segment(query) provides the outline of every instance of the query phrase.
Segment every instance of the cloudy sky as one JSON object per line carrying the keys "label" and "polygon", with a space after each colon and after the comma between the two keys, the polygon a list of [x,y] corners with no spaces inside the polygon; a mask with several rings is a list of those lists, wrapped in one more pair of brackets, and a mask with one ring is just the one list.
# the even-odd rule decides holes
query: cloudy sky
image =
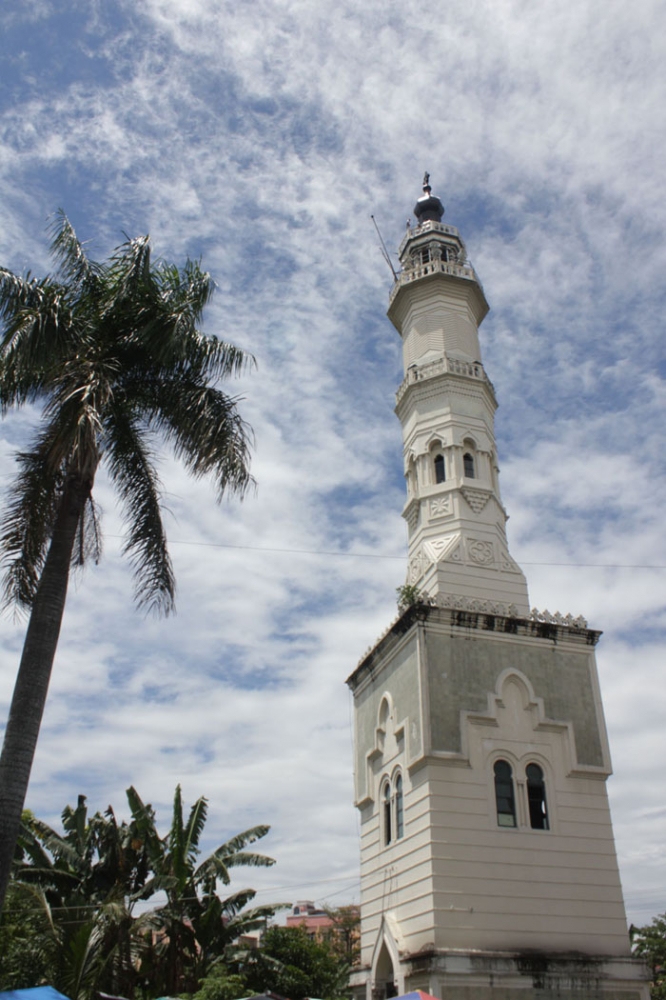
{"label": "cloudy sky", "polygon": [[[129,235],[151,234],[156,254],[177,261],[199,256],[219,286],[205,326],[255,354],[258,369],[230,388],[255,431],[255,495],[217,507],[209,484],[191,482],[167,453],[160,461],[170,543],[178,578],[178,615],[165,621],[147,620],[132,608],[130,571],[120,557],[122,526],[108,482],[100,475],[95,489],[104,512],[105,555],[71,590],[27,805],[51,822],[83,792],[94,810],[112,804],[125,816],[124,789],[131,783],[155,805],[165,827],[176,782],[189,802],[204,793],[209,799],[208,847],[259,821],[273,825],[264,847],[279,863],[269,871],[246,875],[264,900],[310,898],[333,905],[358,900],[358,825],[352,803],[351,705],[343,680],[395,615],[395,590],[407,571],[400,428],[392,409],[401,371],[398,336],[384,315],[391,279],[370,220],[375,214],[389,248],[397,247],[426,168],[447,210],[445,221],[460,228],[492,309],[481,330],[484,360],[500,401],[497,432],[511,551],[527,573],[532,606],[584,616],[603,632],[598,659],[615,772],[609,785],[628,916],[639,923],[666,909],[665,686],[665,315],[666,10],[660,0],[453,0],[429,7],[418,0],[337,0],[3,0],[1,32],[0,262],[15,270],[48,271],[48,217],[61,206],[99,259]],[[5,720],[25,625],[6,617],[1,624],[0,719]],[[26,411],[3,422],[0,483],[4,489],[35,415]]]}

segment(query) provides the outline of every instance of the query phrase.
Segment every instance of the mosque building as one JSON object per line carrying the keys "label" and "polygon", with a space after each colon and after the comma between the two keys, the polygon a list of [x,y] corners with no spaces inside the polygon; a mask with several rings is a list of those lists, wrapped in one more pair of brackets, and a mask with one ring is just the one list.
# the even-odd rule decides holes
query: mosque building
{"label": "mosque building", "polygon": [[606,786],[611,765],[595,658],[599,635],[583,618],[530,610],[526,579],[509,552],[494,430],[495,392],[482,363],[478,329],[490,308],[457,228],[443,223],[444,206],[431,190],[427,173],[414,212],[417,224],[407,229],[399,248],[400,269],[390,294],[388,316],[402,338],[405,377],[397,393],[396,413],[402,424],[407,498],[403,512],[410,540],[403,612],[347,679],[354,697],[356,805],[360,813],[362,960],[353,980],[358,1000],[379,1000],[419,989],[445,1000],[648,1000],[645,967],[631,956]]}

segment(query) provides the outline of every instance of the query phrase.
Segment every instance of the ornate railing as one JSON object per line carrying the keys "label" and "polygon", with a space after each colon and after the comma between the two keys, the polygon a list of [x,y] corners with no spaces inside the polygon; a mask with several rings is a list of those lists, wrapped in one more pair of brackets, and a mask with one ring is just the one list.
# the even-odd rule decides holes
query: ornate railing
{"label": "ornate railing", "polygon": [[436,222],[433,220],[429,220],[415,227],[408,228],[401,242],[399,249],[400,254],[408,240],[414,238],[424,235],[431,232],[452,236],[460,240],[460,234],[456,227],[450,226],[446,224]]}
{"label": "ornate railing", "polygon": [[398,404],[404,395],[409,385],[430,379],[443,374],[453,374],[488,382],[490,384],[481,362],[468,362],[447,357],[443,357],[423,365],[408,368],[406,375],[396,394],[396,404]]}
{"label": "ornate railing", "polygon": [[427,263],[416,265],[412,267],[403,269],[398,275],[389,295],[389,305],[391,304],[400,287],[432,274],[439,273],[446,274],[476,282],[481,288],[481,284],[472,266],[468,264],[458,264],[441,260],[434,260]]}

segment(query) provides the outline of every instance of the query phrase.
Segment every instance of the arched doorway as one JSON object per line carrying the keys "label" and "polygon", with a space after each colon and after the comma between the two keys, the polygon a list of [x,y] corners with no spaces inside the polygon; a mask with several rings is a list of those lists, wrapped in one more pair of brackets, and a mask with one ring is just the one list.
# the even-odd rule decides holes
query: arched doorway
{"label": "arched doorway", "polygon": [[387,946],[386,940],[382,944],[375,967],[375,971],[373,985],[373,997],[377,1000],[387,1000],[398,995],[398,992],[393,962]]}

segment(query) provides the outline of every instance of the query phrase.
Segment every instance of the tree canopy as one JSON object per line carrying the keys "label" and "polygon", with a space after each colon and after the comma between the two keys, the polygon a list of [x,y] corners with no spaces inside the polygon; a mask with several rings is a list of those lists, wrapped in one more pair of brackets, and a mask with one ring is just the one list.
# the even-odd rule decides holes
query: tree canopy
{"label": "tree canopy", "polygon": [[[100,990],[129,998],[193,992],[227,952],[229,945],[239,936],[264,926],[276,906],[247,907],[256,893],[244,888],[225,897],[217,893],[218,884],[228,885],[234,868],[273,865],[273,859],[247,849],[269,831],[267,826],[256,826],[231,838],[202,859],[200,844],[207,815],[207,801],[200,797],[184,816],[180,789],[176,789],[169,832],[159,835],[152,806],[145,804],[133,787],[126,791],[132,819],[119,823],[112,808],[88,817],[85,797],[80,795],[76,807],[67,806],[62,815],[63,833],[26,813],[19,840],[7,907],[0,923],[0,985],[13,988],[32,986],[41,977],[75,1000],[87,1000]],[[153,896],[161,902],[146,909]]]}
{"label": "tree canopy", "polygon": [[246,952],[246,959],[241,965],[241,972],[249,990],[259,994],[269,990],[292,1000],[303,1000],[307,997],[315,997],[333,1000],[346,995],[350,968],[347,962],[329,943],[311,939],[304,927],[290,927],[272,926],[262,935],[260,948]]}
{"label": "tree canopy", "polygon": [[666,1000],[666,913],[653,918],[650,924],[639,928],[633,926],[630,931],[634,953],[645,960],[650,970],[652,979],[651,986],[651,1000]]}

